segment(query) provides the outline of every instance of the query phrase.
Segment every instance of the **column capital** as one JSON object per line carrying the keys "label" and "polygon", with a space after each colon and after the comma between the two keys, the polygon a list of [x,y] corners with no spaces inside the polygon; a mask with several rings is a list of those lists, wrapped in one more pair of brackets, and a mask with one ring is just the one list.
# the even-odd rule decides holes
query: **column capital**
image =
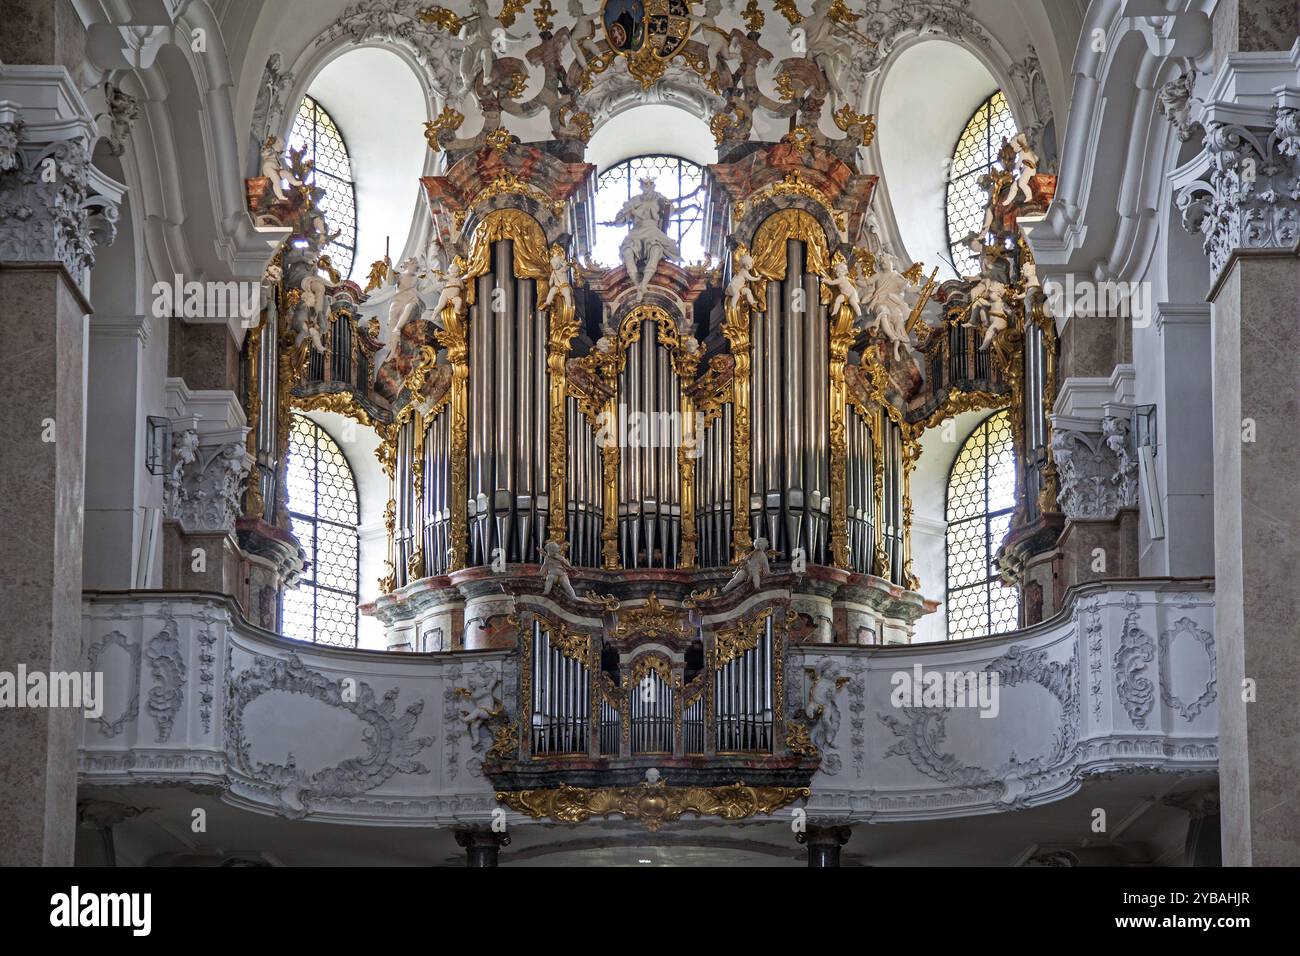
{"label": "column capital", "polygon": [[100,172],[91,163],[91,153],[98,135],[95,120],[66,68],[59,66],[0,66],[0,264],[60,264],[85,297],[89,270],[94,264],[96,247],[111,244],[115,237],[123,186]]}

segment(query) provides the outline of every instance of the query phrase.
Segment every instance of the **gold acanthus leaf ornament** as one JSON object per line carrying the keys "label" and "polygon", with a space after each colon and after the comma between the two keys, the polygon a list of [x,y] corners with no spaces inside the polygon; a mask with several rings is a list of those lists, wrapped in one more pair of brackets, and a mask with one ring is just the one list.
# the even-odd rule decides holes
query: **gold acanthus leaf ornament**
{"label": "gold acanthus leaf ornament", "polygon": [[463,114],[449,106],[445,106],[437,118],[425,123],[425,133],[426,141],[430,149],[437,153],[443,148],[441,137],[444,132],[453,132],[461,126],[465,118]]}
{"label": "gold acanthus leaf ornament", "polygon": [[739,820],[761,814],[771,814],[797,800],[810,798],[811,792],[808,787],[747,786],[739,782],[725,786],[699,787],[674,787],[661,781],[633,786],[592,789],[563,785],[554,788],[496,792],[496,799],[509,807],[534,819],[548,818],[560,823],[577,824],[595,817],[607,818],[617,815],[637,821],[652,832],[688,813],[698,817],[714,816],[727,820]]}

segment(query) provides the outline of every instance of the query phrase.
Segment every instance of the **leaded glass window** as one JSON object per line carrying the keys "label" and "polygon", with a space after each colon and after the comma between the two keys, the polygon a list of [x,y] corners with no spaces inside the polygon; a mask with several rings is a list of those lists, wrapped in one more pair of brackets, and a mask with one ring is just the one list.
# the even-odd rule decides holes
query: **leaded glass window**
{"label": "leaded glass window", "polygon": [[988,198],[978,182],[990,169],[996,160],[1004,138],[1009,139],[1015,135],[1016,124],[1005,95],[999,89],[978,107],[964,129],[953,151],[948,178],[946,205],[948,242],[953,263],[961,275],[973,275],[979,273],[979,256],[965,244],[965,240],[982,226]]}
{"label": "leaded glass window", "polygon": [[948,639],[972,638],[1013,630],[1018,624],[1019,600],[1016,588],[1002,587],[994,555],[1008,530],[1015,505],[1015,477],[1014,448],[1009,411],[1001,411],[984,420],[964,443],[953,464],[947,489],[947,611]]}
{"label": "leaded glass window", "polygon": [[329,255],[334,266],[346,280],[351,274],[355,257],[357,226],[357,215],[354,182],[349,153],[341,132],[327,111],[312,97],[303,97],[289,137],[289,146],[294,149],[307,147],[306,158],[315,162],[312,183],[326,192],[320,206],[330,233],[339,232],[337,238],[326,246],[325,253]]}
{"label": "leaded glass window", "polygon": [[619,248],[628,231],[626,226],[611,227],[598,224],[613,220],[625,203],[641,191],[640,179],[653,177],[658,193],[678,203],[669,219],[667,234],[678,243],[683,263],[700,262],[705,256],[702,218],[704,171],[699,165],[672,155],[647,155],[625,161],[606,170],[598,179],[595,203],[596,230],[593,257],[600,264],[615,265],[621,262]]}
{"label": "leaded glass window", "polygon": [[325,430],[305,416],[294,415],[290,434],[287,468],[287,488],[294,533],[306,551],[309,565],[297,588],[284,591],[282,602],[282,634],[293,639],[350,647],[357,644],[357,611],[359,588],[358,496],[353,474],[340,448]]}

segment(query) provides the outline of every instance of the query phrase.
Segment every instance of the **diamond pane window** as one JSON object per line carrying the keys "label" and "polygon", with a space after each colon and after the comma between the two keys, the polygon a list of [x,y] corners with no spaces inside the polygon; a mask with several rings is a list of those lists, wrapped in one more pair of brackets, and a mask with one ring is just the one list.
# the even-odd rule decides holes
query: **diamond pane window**
{"label": "diamond pane window", "polygon": [[1009,527],[1015,504],[1014,448],[1009,411],[1004,410],[989,417],[971,434],[956,457],[950,473],[947,496],[947,622],[949,639],[962,639],[1000,633],[1017,628],[1019,612],[1018,591],[1001,585],[994,555]]}
{"label": "diamond pane window", "polygon": [[592,257],[604,266],[621,263],[620,246],[628,231],[626,226],[611,227],[598,224],[613,220],[624,204],[641,190],[641,178],[654,178],[657,192],[671,200],[680,201],[669,218],[666,233],[678,243],[683,265],[704,259],[702,197],[704,181],[704,168],[687,160],[668,155],[647,155],[625,161],[607,170],[598,178],[595,205],[596,231]]}
{"label": "diamond pane window", "polygon": [[295,414],[290,434],[287,470],[288,505],[295,533],[306,552],[309,566],[296,589],[284,591],[282,602],[282,634],[293,639],[349,647],[356,646],[359,579],[358,497],[354,477],[344,455],[330,435],[311,420]]}
{"label": "diamond pane window", "polygon": [[344,279],[349,278],[354,265],[357,230],[357,215],[354,182],[349,153],[340,130],[323,107],[311,97],[303,98],[289,136],[288,145],[295,150],[306,146],[306,158],[314,161],[314,174],[309,181],[325,191],[321,206],[330,233],[338,232],[336,239],[327,245],[325,251]]}
{"label": "diamond pane window", "polygon": [[979,183],[980,178],[993,166],[1004,138],[1009,139],[1016,133],[1016,124],[1005,95],[999,89],[977,108],[959,138],[952,156],[946,200],[948,238],[952,261],[962,275],[978,274],[979,268],[978,257],[964,242],[970,234],[979,230],[983,222],[987,198]]}

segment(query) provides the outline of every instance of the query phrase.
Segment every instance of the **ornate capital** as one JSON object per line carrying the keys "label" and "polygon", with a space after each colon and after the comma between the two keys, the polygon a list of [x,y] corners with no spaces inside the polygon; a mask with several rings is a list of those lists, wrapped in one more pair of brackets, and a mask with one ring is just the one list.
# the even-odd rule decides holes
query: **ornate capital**
{"label": "ornate capital", "polygon": [[1130,425],[1127,419],[1109,416],[1100,420],[1100,435],[1076,430],[1057,430],[1053,437],[1052,448],[1059,481],[1057,498],[1062,512],[1070,519],[1103,519],[1112,517],[1122,508],[1135,506],[1137,502],[1137,462],[1133,447]]}
{"label": "ornate capital", "polygon": [[1210,261],[1213,282],[1217,282],[1237,250],[1290,250],[1300,241],[1300,110],[1281,106],[1274,110],[1272,128],[1260,128],[1224,123],[1210,123],[1203,144],[1211,166],[1205,177],[1182,188],[1176,199],[1185,229],[1203,235],[1203,248]]}
{"label": "ornate capital", "polygon": [[179,522],[186,533],[221,532],[234,533],[236,520],[242,513],[242,496],[253,460],[241,439],[217,446],[200,446],[197,430],[186,429],[173,435],[171,467],[164,480],[164,514],[167,519]]}

